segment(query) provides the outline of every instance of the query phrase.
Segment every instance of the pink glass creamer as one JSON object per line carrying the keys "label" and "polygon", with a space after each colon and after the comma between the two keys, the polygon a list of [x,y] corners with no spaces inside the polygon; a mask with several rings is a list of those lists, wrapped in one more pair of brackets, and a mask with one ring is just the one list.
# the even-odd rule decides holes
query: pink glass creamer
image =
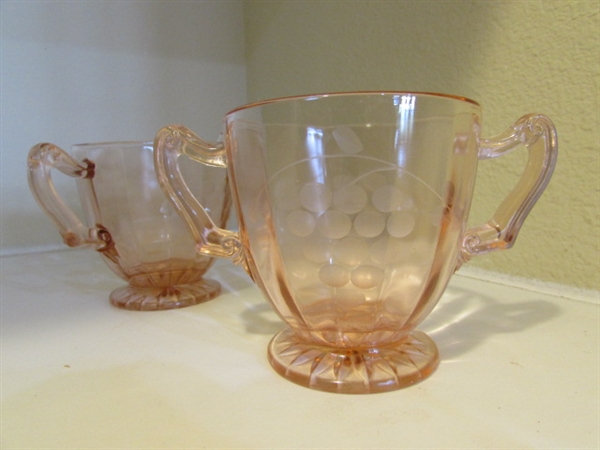
{"label": "pink glass creamer", "polygon": [[[215,259],[198,253],[194,250],[194,243],[184,223],[160,188],[155,174],[152,143],[134,142],[105,143],[74,145],[71,156],[51,143],[38,144],[31,149],[28,159],[29,179],[31,191],[41,207],[55,223],[65,243],[71,247],[86,246],[96,249],[109,267],[119,276],[128,282],[127,286],[114,290],[110,295],[110,302],[117,307],[135,310],[164,310],[193,305],[213,298],[220,293],[220,283],[203,277]],[[230,197],[225,170],[199,167],[195,164],[195,175],[188,188],[210,209],[212,216],[221,226],[225,226],[230,210]],[[52,181],[51,174],[54,169],[76,179],[77,186],[85,217],[85,225],[59,196]]]}
{"label": "pink glass creamer", "polygon": [[[155,154],[158,179],[190,227],[201,254],[230,258],[245,268],[288,327],[272,339],[267,352],[275,371],[294,382],[315,389],[343,393],[370,393],[398,389],[427,378],[438,365],[439,357],[435,343],[424,333],[415,329],[436,305],[455,269],[474,256],[511,247],[523,222],[550,179],[558,149],[555,130],[549,118],[535,114],[524,116],[503,134],[486,140],[480,136],[481,108],[474,100],[438,94],[391,92],[318,95],[270,100],[241,107],[225,115],[225,138],[222,144],[207,143],[182,126],[166,126],[156,135]],[[501,156],[523,144],[530,154],[523,176],[488,222],[472,229],[466,226],[479,160]],[[221,229],[213,223],[177,171],[180,154],[209,165],[227,167],[240,226],[239,233]]]}

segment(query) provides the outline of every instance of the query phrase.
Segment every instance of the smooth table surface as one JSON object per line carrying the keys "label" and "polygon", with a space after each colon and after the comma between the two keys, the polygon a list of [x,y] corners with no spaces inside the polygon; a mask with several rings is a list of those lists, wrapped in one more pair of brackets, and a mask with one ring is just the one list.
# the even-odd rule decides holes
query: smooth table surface
{"label": "smooth table surface", "polygon": [[456,275],[434,311],[419,328],[436,340],[443,360],[432,377],[410,388],[388,393],[359,396],[324,393],[297,386],[274,373],[266,359],[267,342],[283,325],[242,270],[222,260],[208,274],[223,284],[222,295],[210,302],[178,310],[158,312],[136,312],[117,309],[108,303],[108,292],[123,284],[92,250],[70,250],[1,258],[1,449],[71,449],[314,448],[561,448],[597,449],[600,445],[599,338],[600,309],[598,304]]}

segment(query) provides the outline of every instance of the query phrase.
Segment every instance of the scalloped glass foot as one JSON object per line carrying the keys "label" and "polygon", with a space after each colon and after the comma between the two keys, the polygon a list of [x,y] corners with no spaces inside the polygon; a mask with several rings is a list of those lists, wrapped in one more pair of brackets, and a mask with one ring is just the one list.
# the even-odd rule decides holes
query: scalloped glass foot
{"label": "scalloped glass foot", "polygon": [[175,309],[190,306],[207,301],[216,297],[221,292],[221,286],[217,281],[209,279],[202,279],[200,282],[193,284],[170,286],[172,287],[142,287],[129,285],[114,290],[110,295],[110,300],[111,304],[122,309],[148,311]]}
{"label": "scalloped glass foot", "polygon": [[270,363],[280,375],[297,384],[314,389],[328,392],[352,394],[365,394],[391,391],[410,386],[423,380],[434,372],[439,362],[439,354],[434,341],[421,331],[416,330],[410,333],[405,340],[394,345],[374,348],[345,349],[321,346],[299,339],[290,328],[276,335],[269,344],[268,354]]}

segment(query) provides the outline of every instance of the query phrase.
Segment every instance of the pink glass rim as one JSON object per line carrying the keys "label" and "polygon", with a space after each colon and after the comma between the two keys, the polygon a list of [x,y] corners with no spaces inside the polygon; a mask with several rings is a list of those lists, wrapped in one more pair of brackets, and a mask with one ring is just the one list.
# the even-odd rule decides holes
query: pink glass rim
{"label": "pink glass rim", "polygon": [[373,96],[410,95],[426,97],[438,97],[446,99],[467,102],[475,105],[481,107],[478,102],[469,98],[456,95],[431,92],[405,91],[349,91],[347,92],[341,92],[321,93],[304,95],[286,96],[277,98],[262,100],[240,106],[226,113],[226,116],[243,110],[274,103],[299,100],[311,100],[319,98],[353,96]]}
{"label": "pink glass rim", "polygon": [[149,141],[140,141],[131,140],[127,141],[109,141],[93,143],[81,143],[72,145],[71,148],[94,147],[142,147],[153,146],[153,142]]}

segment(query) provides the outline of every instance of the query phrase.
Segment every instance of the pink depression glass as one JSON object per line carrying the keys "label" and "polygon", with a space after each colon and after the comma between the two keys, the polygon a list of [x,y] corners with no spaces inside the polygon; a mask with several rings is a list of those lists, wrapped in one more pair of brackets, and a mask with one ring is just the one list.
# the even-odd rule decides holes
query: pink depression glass
{"label": "pink depression glass", "polygon": [[[32,193],[41,207],[55,223],[65,243],[72,247],[87,246],[95,249],[114,272],[129,284],[110,293],[110,302],[117,307],[133,310],[162,310],[190,306],[213,298],[220,293],[220,283],[203,277],[215,260],[194,250],[194,242],[185,224],[161,189],[155,175],[152,143],[134,142],[105,143],[74,145],[70,155],[53,144],[43,143],[31,148],[28,158],[29,183]],[[195,175],[188,184],[189,188],[209,209],[214,220],[222,226],[226,225],[231,203],[225,170],[199,167],[195,164]],[[75,179],[85,217],[85,225],[58,195],[51,178],[53,168]]]}
{"label": "pink depression glass", "polygon": [[[437,368],[439,357],[435,343],[416,327],[436,305],[454,271],[471,257],[512,246],[523,221],[551,178],[557,151],[556,133],[549,118],[534,113],[523,117],[501,135],[486,140],[480,137],[481,107],[474,101],[448,95],[398,92],[317,95],[269,100],[238,108],[225,115],[225,139],[223,144],[206,143],[183,126],[164,127],[156,136],[156,168],[159,181],[190,226],[200,253],[229,258],[244,267],[288,327],[272,339],[268,351],[270,363],[279,374],[298,384],[319,390],[342,393],[373,393],[403,388],[425,379]],[[466,226],[479,160],[500,156],[523,144],[530,156],[523,176],[488,222],[472,229]],[[206,164],[227,167],[240,226],[239,233],[221,229],[212,222],[176,171],[180,154]]]}

